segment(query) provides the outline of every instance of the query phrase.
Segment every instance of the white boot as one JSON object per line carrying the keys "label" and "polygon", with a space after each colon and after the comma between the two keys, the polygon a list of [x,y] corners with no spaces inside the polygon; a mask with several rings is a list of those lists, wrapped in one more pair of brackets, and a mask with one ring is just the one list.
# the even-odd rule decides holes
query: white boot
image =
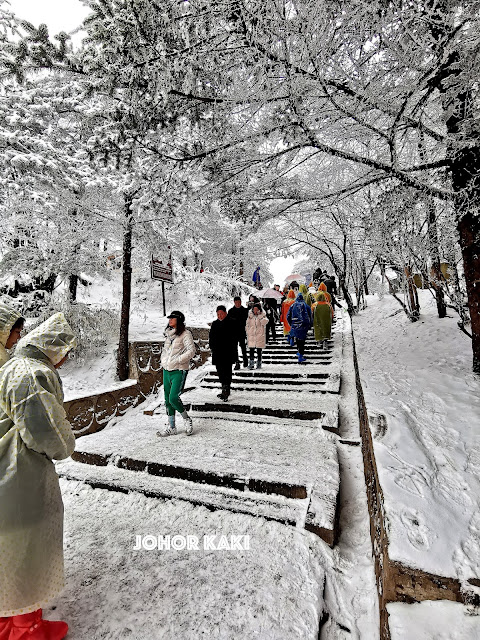
{"label": "white boot", "polygon": [[187,414],[186,410],[181,414],[184,421],[185,431],[186,435],[191,435],[193,432],[193,423],[191,417]]}
{"label": "white boot", "polygon": [[166,429],[165,431],[158,431],[157,430],[156,435],[160,437],[164,437],[172,435],[177,435],[177,432],[175,424],[175,415],[169,415],[168,418],[169,425]]}

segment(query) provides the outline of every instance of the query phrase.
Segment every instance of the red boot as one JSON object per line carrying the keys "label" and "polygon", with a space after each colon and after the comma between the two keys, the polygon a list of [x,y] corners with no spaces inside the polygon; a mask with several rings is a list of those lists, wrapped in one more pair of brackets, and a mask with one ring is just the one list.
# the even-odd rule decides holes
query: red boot
{"label": "red boot", "polygon": [[9,640],[10,635],[10,631],[12,627],[12,619],[9,617],[0,617],[0,640]]}
{"label": "red boot", "polygon": [[42,619],[42,610],[40,609],[34,612],[26,614],[11,617],[12,625],[8,640],[63,640],[68,632],[68,626],[65,622],[59,621],[48,621]]}

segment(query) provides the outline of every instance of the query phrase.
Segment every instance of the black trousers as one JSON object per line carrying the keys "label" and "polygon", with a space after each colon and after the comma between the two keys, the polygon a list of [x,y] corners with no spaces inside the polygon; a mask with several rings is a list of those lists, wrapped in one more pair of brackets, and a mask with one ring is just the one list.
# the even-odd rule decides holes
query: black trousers
{"label": "black trousers", "polygon": [[[255,352],[255,348],[250,348],[249,351],[250,360],[254,360]],[[257,360],[261,360],[262,356],[262,351],[261,347],[256,349],[257,353]]]}
{"label": "black trousers", "polygon": [[266,327],[266,340],[268,343],[270,334],[271,334],[273,340],[276,341],[276,336],[275,319],[273,316],[269,321]]}
{"label": "black trousers", "polygon": [[296,338],[297,349],[300,354],[303,355],[304,355],[305,349],[305,344],[306,340],[305,339],[301,340],[298,338]]}
{"label": "black trousers", "polygon": [[232,363],[221,363],[215,365],[220,382],[222,388],[226,387],[230,390],[232,379]]}
{"label": "black trousers", "polygon": [[246,335],[244,334],[244,335],[239,337],[238,339],[237,354],[237,362],[239,362],[238,353],[238,346],[240,346],[241,351],[243,359],[243,364],[246,365],[247,363],[247,356],[246,339]]}

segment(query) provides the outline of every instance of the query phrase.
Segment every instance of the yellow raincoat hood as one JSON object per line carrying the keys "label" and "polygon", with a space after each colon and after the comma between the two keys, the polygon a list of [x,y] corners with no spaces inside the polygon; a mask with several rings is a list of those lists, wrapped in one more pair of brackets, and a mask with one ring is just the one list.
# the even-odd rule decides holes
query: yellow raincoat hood
{"label": "yellow raincoat hood", "polygon": [[9,360],[9,355],[5,348],[6,343],[8,339],[13,326],[18,319],[22,317],[21,314],[8,305],[0,302],[0,367]]}
{"label": "yellow raincoat hood", "polygon": [[50,361],[54,365],[58,364],[67,354],[72,349],[77,345],[77,341],[70,326],[67,322],[63,313],[56,313],[41,324],[20,340],[17,345],[15,355],[21,357],[27,357],[31,356],[31,349],[28,347],[34,347],[43,353]]}
{"label": "yellow raincoat hood", "polygon": [[18,319],[22,317],[21,314],[11,307],[3,303],[0,303],[0,343],[4,348],[7,341],[13,326]]}

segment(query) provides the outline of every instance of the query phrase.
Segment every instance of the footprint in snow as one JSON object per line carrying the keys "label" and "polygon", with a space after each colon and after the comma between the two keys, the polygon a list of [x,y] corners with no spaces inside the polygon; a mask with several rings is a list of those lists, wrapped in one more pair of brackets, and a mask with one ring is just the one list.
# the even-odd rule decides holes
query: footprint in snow
{"label": "footprint in snow", "polygon": [[400,516],[401,521],[406,531],[407,537],[412,546],[417,549],[422,549],[424,550],[429,549],[430,545],[429,537],[430,531],[428,527],[422,522],[419,513],[414,510],[405,510]]}

